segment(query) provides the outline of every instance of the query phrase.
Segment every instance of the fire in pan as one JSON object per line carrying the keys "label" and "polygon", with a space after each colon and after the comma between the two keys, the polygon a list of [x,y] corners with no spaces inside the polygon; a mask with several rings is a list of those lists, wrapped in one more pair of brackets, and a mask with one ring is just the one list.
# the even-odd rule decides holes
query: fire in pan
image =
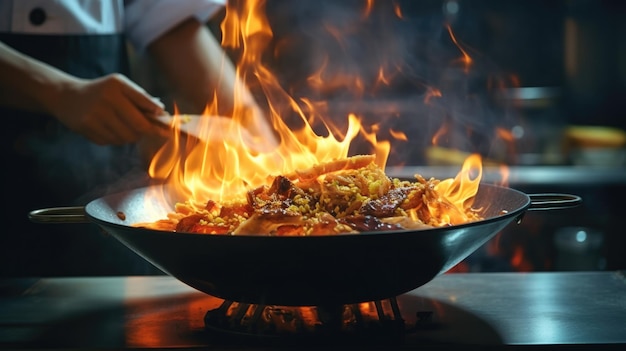
{"label": "fire in pan", "polygon": [[[482,208],[481,220],[460,225],[414,230],[371,232],[322,236],[290,237],[286,236],[217,235],[171,232],[135,227],[131,224],[156,220],[154,211],[146,212],[146,198],[152,189],[147,187],[105,196],[92,201],[84,207],[66,207],[39,209],[28,214],[32,221],[43,223],[89,222],[97,225],[142,257],[166,273],[193,287],[210,295],[229,300],[266,305],[301,306],[346,304],[390,298],[417,288],[445,272],[467,257],[512,222],[520,220],[526,211],[559,209],[576,206],[582,202],[579,196],[563,194],[543,194],[529,195],[511,188],[481,184],[474,202],[475,208]],[[160,219],[172,209],[163,207]]]}

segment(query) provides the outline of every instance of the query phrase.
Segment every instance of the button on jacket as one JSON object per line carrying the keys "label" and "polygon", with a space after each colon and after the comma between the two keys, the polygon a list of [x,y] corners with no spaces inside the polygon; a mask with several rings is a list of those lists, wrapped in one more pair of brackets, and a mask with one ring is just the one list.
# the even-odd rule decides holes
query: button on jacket
{"label": "button on jacket", "polygon": [[24,34],[114,34],[125,33],[137,50],[142,50],[152,41],[165,32],[188,17],[193,16],[201,22],[205,22],[225,4],[225,0],[66,0],[0,0],[0,33],[5,32]]}

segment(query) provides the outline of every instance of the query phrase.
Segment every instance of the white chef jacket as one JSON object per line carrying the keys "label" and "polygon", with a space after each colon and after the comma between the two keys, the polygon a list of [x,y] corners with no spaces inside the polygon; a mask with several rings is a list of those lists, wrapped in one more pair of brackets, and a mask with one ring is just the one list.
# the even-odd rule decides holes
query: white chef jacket
{"label": "white chef jacket", "polygon": [[142,51],[154,40],[171,28],[186,19],[193,16],[201,22],[205,22],[225,4],[226,0],[41,0],[0,0],[0,32],[7,32],[19,34],[65,34],[80,35],[115,34],[124,33],[136,50]]}
{"label": "white chef jacket", "polygon": [[[25,213],[41,205],[81,205],[121,186],[120,190],[133,186],[146,186],[144,165],[139,163],[134,145],[102,146],[86,142],[84,137],[67,129],[53,118],[0,107],[0,115],[13,121],[8,128],[1,128],[2,150],[16,150],[7,154],[8,162],[22,172],[12,172],[4,183],[10,188],[28,189],[38,196],[20,198],[5,215],[15,220],[9,222],[9,231],[19,231],[20,235],[8,236],[0,234],[0,266],[26,275],[43,274],[64,275],[74,271],[83,274],[133,274],[156,273],[155,268],[131,251],[103,236],[97,228],[61,226],[42,230],[32,227]],[[222,0],[0,0],[0,39],[19,50],[77,76],[91,78],[114,72],[124,72],[126,60],[126,40],[132,43],[137,53],[159,36],[191,16],[205,23],[224,3]],[[136,171],[141,169],[141,177],[137,179]]]}

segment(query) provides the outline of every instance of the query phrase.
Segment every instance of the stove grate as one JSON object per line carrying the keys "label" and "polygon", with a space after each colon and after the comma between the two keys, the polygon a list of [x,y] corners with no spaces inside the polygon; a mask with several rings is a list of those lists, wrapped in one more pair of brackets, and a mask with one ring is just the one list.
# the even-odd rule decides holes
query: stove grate
{"label": "stove grate", "polygon": [[387,342],[394,340],[400,341],[408,331],[415,329],[406,327],[396,297],[383,300],[354,304],[331,306],[311,306],[299,307],[249,304],[226,300],[218,307],[207,312],[204,321],[206,330],[214,334],[235,336],[239,339],[246,337],[254,340],[263,339],[299,339],[310,337],[315,340],[323,340],[328,337],[336,341],[342,338],[349,341],[357,338],[361,341],[381,340]]}

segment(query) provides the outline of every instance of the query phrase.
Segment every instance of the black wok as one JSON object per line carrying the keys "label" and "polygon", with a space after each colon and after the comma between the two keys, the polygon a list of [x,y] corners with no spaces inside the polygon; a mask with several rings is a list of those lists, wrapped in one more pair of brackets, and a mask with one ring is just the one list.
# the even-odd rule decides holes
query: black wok
{"label": "black wok", "polygon": [[[448,270],[467,257],[511,222],[520,219],[526,210],[564,208],[578,205],[582,201],[578,196],[557,194],[529,195],[510,188],[481,184],[473,206],[483,209],[484,220],[462,225],[413,231],[383,232],[307,237],[231,236],[166,232],[134,227],[133,223],[153,221],[164,217],[171,209],[162,207],[157,202],[145,204],[149,187],[102,197],[91,202],[84,207],[49,208],[32,211],[29,215],[32,221],[46,223],[93,222],[139,255],[166,273],[199,290],[217,297],[241,302],[274,305],[325,305],[353,303],[390,298],[419,287]],[[158,208],[157,212],[145,210],[146,206]]]}

